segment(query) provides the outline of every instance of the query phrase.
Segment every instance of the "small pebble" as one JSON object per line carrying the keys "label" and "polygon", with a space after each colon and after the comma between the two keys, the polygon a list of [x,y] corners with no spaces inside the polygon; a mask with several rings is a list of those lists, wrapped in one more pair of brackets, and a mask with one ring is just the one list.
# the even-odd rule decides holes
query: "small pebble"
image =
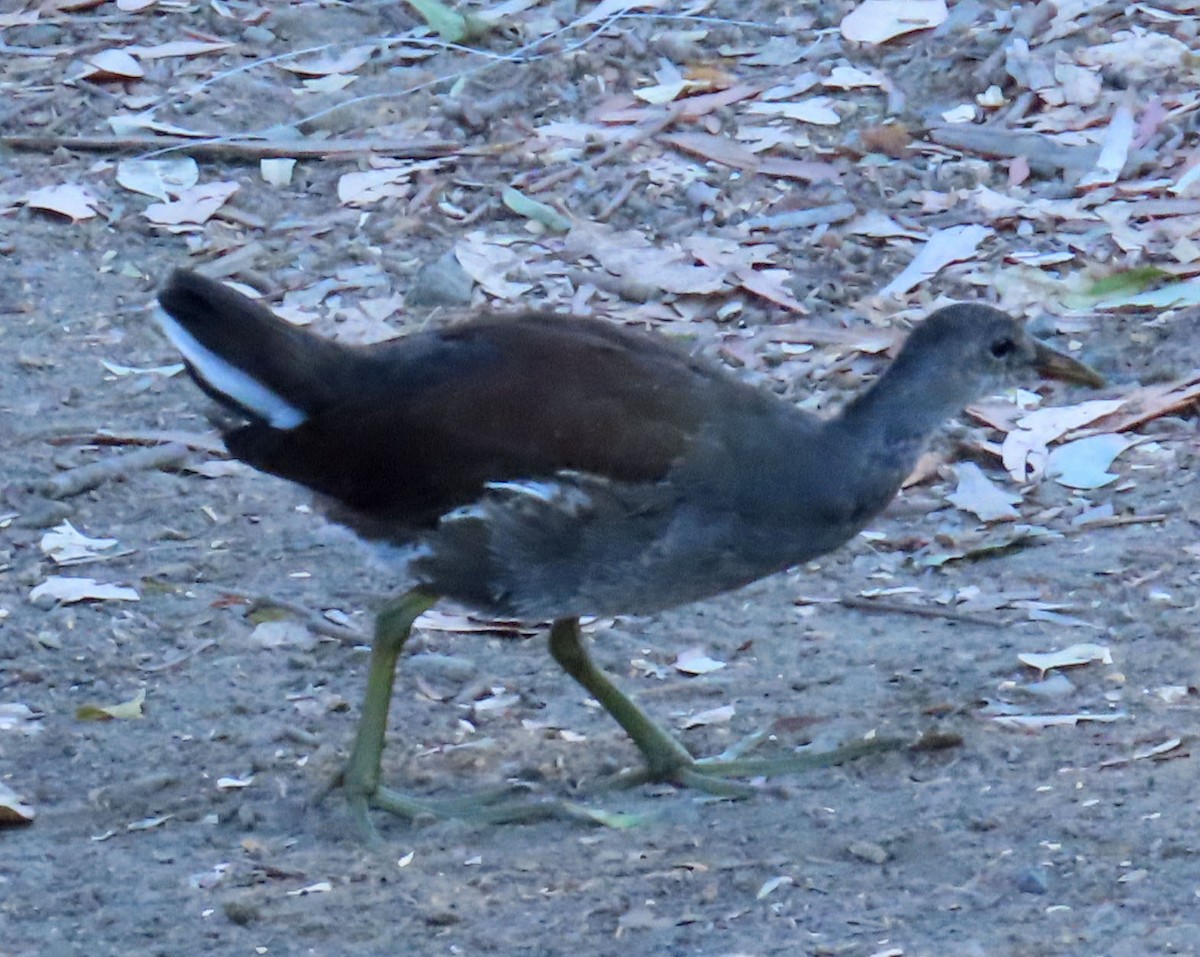
{"label": "small pebble", "polygon": [[261,915],[260,909],[253,903],[246,901],[235,901],[227,901],[223,906],[224,913],[231,922],[240,926],[246,926],[260,919]]}
{"label": "small pebble", "polygon": [[867,841],[855,841],[848,846],[848,850],[851,855],[862,860],[879,865],[885,863],[891,856],[889,852],[879,844]]}
{"label": "small pebble", "polygon": [[1048,892],[1048,882],[1045,869],[1041,868],[1031,867],[1017,873],[1015,880],[1018,889],[1024,893],[1043,895]]}

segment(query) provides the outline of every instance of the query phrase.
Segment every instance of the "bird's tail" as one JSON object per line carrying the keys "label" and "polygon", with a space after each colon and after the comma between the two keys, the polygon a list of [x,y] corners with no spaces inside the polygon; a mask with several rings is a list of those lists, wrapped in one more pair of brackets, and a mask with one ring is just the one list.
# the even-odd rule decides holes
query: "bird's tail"
{"label": "bird's tail", "polygon": [[158,296],[161,308],[155,315],[162,329],[182,355],[193,378],[211,397],[251,419],[278,429],[292,429],[304,423],[309,415],[334,401],[346,385],[347,371],[354,365],[353,350],[321,338],[291,324],[230,287],[187,270],[176,270]]}

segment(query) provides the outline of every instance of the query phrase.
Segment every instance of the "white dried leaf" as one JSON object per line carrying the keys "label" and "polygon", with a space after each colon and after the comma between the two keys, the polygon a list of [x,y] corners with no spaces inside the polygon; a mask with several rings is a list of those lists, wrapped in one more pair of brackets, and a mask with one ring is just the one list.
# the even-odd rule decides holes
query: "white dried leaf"
{"label": "white dried leaf", "polygon": [[260,174],[263,180],[272,186],[286,186],[291,182],[296,162],[293,158],[265,158],[260,161]]}
{"label": "white dried leaf", "polygon": [[25,204],[31,208],[41,209],[60,214],[76,222],[92,218],[96,215],[99,201],[87,188],[74,184],[62,184],[38,189],[25,196]]}
{"label": "white dried leaf", "polygon": [[43,726],[40,720],[41,716],[26,705],[18,702],[0,703],[0,732],[8,732],[13,731],[26,735],[33,735],[41,732]]}
{"label": "white dried leaf", "polygon": [[821,126],[835,126],[841,122],[841,117],[834,107],[833,97],[817,96],[798,101],[788,102],[762,102],[750,104],[747,108],[748,112],[761,115],[775,116]]}
{"label": "white dried leaf", "polygon": [[733,705],[724,705],[718,707],[699,712],[686,719],[683,725],[685,729],[728,723],[736,713]]}
{"label": "white dried leaf", "polygon": [[1024,664],[1039,671],[1043,674],[1049,670],[1056,668],[1079,666],[1097,662],[1108,665],[1114,664],[1109,647],[1093,643],[1079,643],[1056,652],[1042,653],[1020,653],[1017,659]]}
{"label": "white dried leaf", "polygon": [[90,69],[83,75],[88,78],[110,77],[125,79],[140,79],[144,77],[144,70],[135,58],[127,50],[111,48],[99,52],[87,58],[86,62]]}
{"label": "white dried leaf", "polygon": [[123,377],[145,374],[160,375],[166,377],[173,377],[186,369],[184,363],[176,363],[163,366],[147,367],[131,367],[116,363],[102,358],[101,363],[104,368],[114,376]]}
{"label": "white dried leaf", "polygon": [[881,296],[901,296],[932,277],[949,264],[972,258],[980,244],[994,233],[992,229],[976,224],[964,224],[943,229],[931,235],[906,268],[880,291]]}
{"label": "white dried leaf", "polygon": [[841,20],[840,29],[843,37],[852,42],[880,44],[907,33],[939,26],[949,16],[945,0],[865,0]]}
{"label": "white dried leaf", "polygon": [[181,227],[188,229],[206,223],[239,188],[238,183],[226,181],[193,186],[182,190],[174,202],[149,204],[144,212],[145,217],[153,223],[169,227]]}
{"label": "white dried leaf", "polygon": [[756,895],[756,900],[763,900],[781,886],[790,885],[794,884],[794,878],[786,875],[783,875],[767,880],[759,889]]}
{"label": "white dried leaf", "polygon": [[124,160],[118,163],[116,177],[118,184],[133,192],[150,196],[165,203],[172,197],[197,184],[199,177],[199,168],[197,162],[188,156],[179,158],[142,160],[138,159]]}
{"label": "white dried leaf", "polygon": [[989,479],[975,463],[965,462],[954,467],[958,483],[956,490],[946,498],[958,508],[975,514],[982,522],[1011,521],[1019,518],[1019,512],[1013,507],[1021,502],[1020,495],[1003,490]]}
{"label": "white dried leaf", "polygon": [[1095,489],[1110,484],[1120,476],[1108,470],[1114,460],[1137,441],[1120,435],[1107,433],[1075,440],[1050,450],[1045,467],[1045,475],[1059,484],[1072,489]]}
{"label": "white dried leaf", "polygon": [[1039,730],[1052,727],[1074,726],[1084,722],[1103,723],[1113,723],[1124,719],[1128,716],[1123,712],[1102,714],[1076,713],[1068,714],[1045,714],[1001,715],[994,717],[994,721],[1002,726],[1020,730]]}
{"label": "white dried leaf", "polygon": [[141,60],[149,60],[180,57],[191,57],[224,51],[232,48],[234,43],[227,41],[176,40],[149,47],[131,47],[127,49]]}
{"label": "white dried leaf", "polygon": [[698,675],[707,674],[724,668],[726,663],[709,657],[701,647],[697,646],[680,651],[672,665],[679,671],[687,674]]}
{"label": "white dried leaf", "polygon": [[78,564],[97,560],[101,557],[100,553],[117,545],[118,539],[100,538],[90,538],[73,527],[69,521],[65,521],[44,534],[40,542],[40,548],[59,566]]}
{"label": "white dried leaf", "polygon": [[292,620],[264,621],[257,625],[251,633],[248,640],[254,646],[267,650],[294,649],[305,651],[316,647],[318,640],[302,623]]}
{"label": "white dried leaf", "polygon": [[98,582],[90,578],[80,578],[57,576],[51,576],[31,591],[29,598],[35,602],[44,598],[51,598],[63,604],[68,604],[86,600],[107,600],[136,601],[140,600],[137,592],[130,587]]}
{"label": "white dried leaf", "polygon": [[1063,435],[1116,411],[1125,403],[1123,399],[1109,400],[1090,400],[1071,406],[1047,408],[1030,412],[1017,421],[1015,428],[1007,434],[1002,445],[1001,454],[1004,466],[1017,482],[1042,475],[1048,455],[1048,445]]}

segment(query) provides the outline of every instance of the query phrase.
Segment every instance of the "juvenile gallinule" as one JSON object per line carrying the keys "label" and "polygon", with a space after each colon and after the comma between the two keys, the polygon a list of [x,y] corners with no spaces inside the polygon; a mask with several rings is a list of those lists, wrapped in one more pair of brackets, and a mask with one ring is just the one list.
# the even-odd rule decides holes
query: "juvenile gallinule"
{"label": "juvenile gallinule", "polygon": [[982,304],[958,304],[939,310],[918,326],[879,380],[830,420],[820,420],[655,336],[596,320],[530,312],[516,318],[487,318],[365,347],[339,345],[292,325],[231,288],[179,269],[160,293],[160,322],[201,388],[247,422],[224,433],[230,454],[259,469],[314,489],[332,518],[405,559],[407,575],[419,584],[379,613],[364,707],[354,747],[340,781],[365,832],[369,806],[412,816],[434,806],[380,787],[380,764],[395,666],[415,619],[442,595],[502,616],[553,621],[549,642],[553,658],[621,724],[642,753],[646,765],[635,780],[668,780],[720,791],[719,777],[792,766],[783,762],[697,762],[679,742],[645,714],[592,663],[580,640],[578,616],[650,613],[724,592],[828,552],[850,539],[893,498],[933,429],[978,396],[1019,375],[1041,374],[1094,386],[1103,381],[1088,367],[1031,339],[1013,318]]}

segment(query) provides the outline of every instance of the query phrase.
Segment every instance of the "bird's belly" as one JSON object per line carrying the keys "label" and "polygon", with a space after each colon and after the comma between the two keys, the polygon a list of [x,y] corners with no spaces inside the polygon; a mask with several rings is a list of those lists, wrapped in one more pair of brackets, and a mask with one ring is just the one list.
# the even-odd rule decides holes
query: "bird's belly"
{"label": "bird's belly", "polygon": [[703,505],[682,501],[669,486],[598,484],[578,479],[557,490],[542,482],[528,489],[507,485],[486,499],[444,519],[429,541],[429,552],[413,560],[415,575],[432,590],[489,612],[525,618],[557,618],[581,615],[645,614],[707,598],[741,586],[832,549],[850,536],[841,529],[832,537],[827,529],[779,521],[777,516],[754,516],[707,500]]}

